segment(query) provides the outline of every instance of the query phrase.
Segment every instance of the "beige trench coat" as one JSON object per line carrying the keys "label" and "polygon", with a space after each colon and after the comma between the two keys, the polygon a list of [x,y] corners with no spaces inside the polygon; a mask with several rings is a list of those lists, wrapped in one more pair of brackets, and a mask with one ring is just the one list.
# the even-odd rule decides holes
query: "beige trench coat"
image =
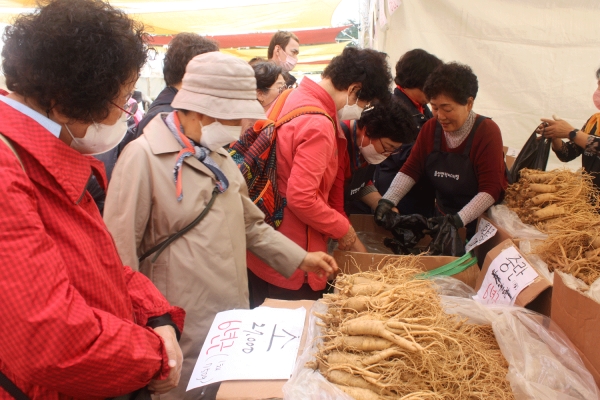
{"label": "beige trench coat", "polygon": [[152,264],[150,256],[138,265],[138,257],[158,243],[185,227],[200,214],[208,202],[216,182],[214,174],[195,157],[187,157],[182,167],[183,199],[177,202],[173,173],[176,158],[181,147],[158,114],[146,127],[142,136],[127,146],[116,164],[108,190],[104,212],[104,219],[114,239],[123,263],[139,270],[151,279],[172,305],[182,307],[187,312],[184,329],[180,343],[184,358],[183,369],[179,386],[159,399],[198,399],[198,391],[191,391],[184,395],[190,377],[203,343],[216,313],[232,309],[249,308],[246,263],[247,248],[286,277],[292,276],[307,252],[264,222],[264,215],[248,197],[246,184],[235,163],[222,148],[210,154],[229,180],[229,188],[217,197],[212,208],[199,224],[173,243]]}

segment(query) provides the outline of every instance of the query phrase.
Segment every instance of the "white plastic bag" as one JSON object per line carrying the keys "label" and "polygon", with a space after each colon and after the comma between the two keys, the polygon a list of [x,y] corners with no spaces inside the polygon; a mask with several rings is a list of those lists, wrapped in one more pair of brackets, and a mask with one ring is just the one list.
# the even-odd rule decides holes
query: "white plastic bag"
{"label": "white plastic bag", "polygon": [[495,225],[500,227],[508,232],[513,238],[523,238],[531,240],[545,240],[548,238],[547,234],[542,233],[531,225],[526,224],[522,222],[517,214],[504,205],[497,205],[489,208],[488,213],[489,217]]}
{"label": "white plastic bag", "polygon": [[[509,364],[508,378],[516,400],[534,399],[585,400],[599,399],[600,394],[592,376],[586,369],[577,353],[563,333],[549,318],[523,308],[507,306],[486,307],[465,296],[472,295],[474,291],[465,289],[465,285],[450,277],[439,277],[434,281],[438,291],[445,294],[453,292],[459,296],[441,295],[442,303],[447,312],[457,314],[467,318],[470,323],[483,324],[491,324],[502,352]],[[303,366],[313,359],[319,342],[320,329],[315,323],[317,319],[312,313],[316,312],[325,313],[328,307],[320,302],[316,302],[311,311],[306,349],[298,359],[291,378],[283,387],[284,399],[291,400],[317,399],[321,400],[352,399],[329,382],[318,372]]]}

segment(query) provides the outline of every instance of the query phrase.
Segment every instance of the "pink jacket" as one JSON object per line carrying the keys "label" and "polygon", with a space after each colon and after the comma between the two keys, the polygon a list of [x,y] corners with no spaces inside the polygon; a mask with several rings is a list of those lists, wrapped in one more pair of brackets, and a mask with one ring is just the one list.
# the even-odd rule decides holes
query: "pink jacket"
{"label": "pink jacket", "polygon": [[[287,200],[282,224],[278,230],[299,245],[309,251],[326,251],[328,237],[338,239],[346,234],[349,228],[349,222],[343,210],[343,170],[338,167],[338,149],[345,150],[346,140],[339,126],[335,105],[330,95],[311,79],[304,78],[296,91],[290,94],[281,112],[281,116],[301,106],[316,106],[322,108],[336,123],[335,129],[328,117],[313,114],[300,116],[285,124],[277,132],[277,170],[279,191]],[[280,287],[293,290],[299,289],[306,280],[305,273],[298,269],[288,280],[253,255],[248,253],[248,268],[263,280]],[[323,290],[327,280],[318,278],[315,274],[309,273],[307,280],[313,290]]]}

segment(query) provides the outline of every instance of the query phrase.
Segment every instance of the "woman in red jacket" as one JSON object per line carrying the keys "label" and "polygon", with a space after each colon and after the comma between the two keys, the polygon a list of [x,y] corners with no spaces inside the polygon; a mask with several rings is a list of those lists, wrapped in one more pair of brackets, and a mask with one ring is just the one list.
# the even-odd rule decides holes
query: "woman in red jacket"
{"label": "woman in red jacket", "polygon": [[118,144],[127,130],[128,102],[140,69],[146,61],[145,32],[122,12],[99,0],[54,0],[30,14],[20,15],[5,32],[2,65],[10,93],[0,96],[0,250],[0,399],[10,399],[23,393],[30,399],[100,399],[125,395],[148,385],[150,390],[163,393],[176,386],[180,375],[182,359],[176,337],[183,328],[184,311],[179,308],[172,307],[147,278],[122,264],[113,241],[87,188],[93,173],[103,186],[106,180],[102,163],[86,155],[105,152]]}
{"label": "woman in red jacket", "polygon": [[496,202],[500,200],[507,186],[501,133],[499,127],[489,118],[476,114],[472,109],[478,89],[477,77],[468,66],[456,63],[448,63],[440,66],[429,76],[423,89],[430,101],[434,117],[423,126],[409,157],[378,205],[375,216],[376,221],[380,221],[385,213],[395,206],[419,179],[429,179],[436,191],[436,208],[440,216],[447,215],[452,223],[457,227],[467,226],[467,239],[475,233],[477,218]]}
{"label": "woman in red jacket", "polygon": [[[372,50],[347,47],[340,56],[335,57],[324,71],[322,79],[318,84],[306,76],[297,89],[290,94],[280,113],[281,117],[294,109],[304,106],[318,107],[328,115],[310,114],[300,116],[281,126],[277,132],[277,182],[280,193],[287,201],[279,231],[308,251],[326,251],[328,238],[338,239],[340,248],[357,251],[366,251],[344,213],[343,170],[338,168],[338,154],[346,149],[346,140],[339,126],[339,120],[359,118],[364,107],[373,99],[388,99],[391,75],[385,54]],[[260,305],[266,297],[284,299],[315,299],[320,297],[326,285],[326,280],[312,273],[296,272],[288,280],[252,254],[248,253],[250,301],[252,307]]]}

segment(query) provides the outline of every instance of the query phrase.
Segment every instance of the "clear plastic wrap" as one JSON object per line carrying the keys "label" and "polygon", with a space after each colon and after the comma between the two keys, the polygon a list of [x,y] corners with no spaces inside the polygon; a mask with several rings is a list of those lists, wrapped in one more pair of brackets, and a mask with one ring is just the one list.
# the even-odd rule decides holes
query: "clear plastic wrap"
{"label": "clear plastic wrap", "polygon": [[545,240],[548,236],[530,225],[523,223],[515,212],[511,211],[506,205],[497,205],[489,208],[488,214],[493,223],[505,230],[514,238],[525,238],[531,240]]}
{"label": "clear plastic wrap", "polygon": [[[451,277],[440,277],[435,280],[436,289],[441,293],[455,293],[453,296],[441,295],[442,304],[448,313],[454,313],[467,318],[470,323],[483,324],[491,324],[502,352],[509,364],[508,378],[516,400],[532,399],[589,400],[600,398],[600,394],[592,376],[585,368],[579,356],[562,331],[549,318],[523,308],[507,306],[486,307],[467,297],[473,294],[472,289],[467,290],[462,283]],[[314,359],[319,338],[319,328],[315,323],[318,319],[312,314],[315,312],[326,313],[327,306],[320,302],[316,302],[311,311],[306,348],[298,359],[291,378],[283,387],[284,399],[291,400],[319,399],[320,400],[351,399],[323,377],[319,372],[303,367],[306,363]]]}

